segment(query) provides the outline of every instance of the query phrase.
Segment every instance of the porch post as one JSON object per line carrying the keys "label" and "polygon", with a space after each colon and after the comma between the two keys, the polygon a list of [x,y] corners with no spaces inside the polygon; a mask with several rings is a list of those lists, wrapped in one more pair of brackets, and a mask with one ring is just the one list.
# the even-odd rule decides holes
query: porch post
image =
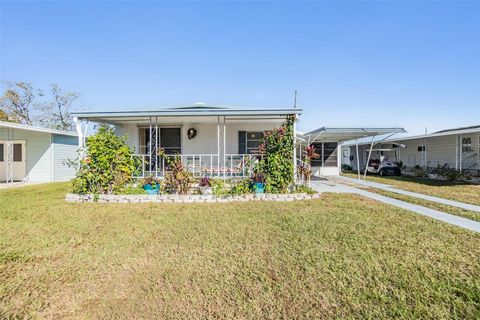
{"label": "porch post", "polygon": [[149,175],[151,175],[152,169],[152,119],[153,118],[149,117]]}
{"label": "porch post", "polygon": [[297,162],[296,143],[296,119],[295,117],[293,124],[293,180],[294,184],[296,182],[297,174]]}
{"label": "porch post", "polygon": [[455,154],[455,169],[458,170],[458,166],[459,150],[458,152],[459,148],[459,137],[458,135],[454,138],[456,139]]}
{"label": "porch post", "polygon": [[373,136],[372,139],[370,146],[370,148],[366,164],[364,174],[364,181],[366,178],[368,166],[372,151],[373,147],[374,140],[375,136]]}
{"label": "porch post", "polygon": [[355,140],[356,146],[356,158],[357,166],[358,180],[361,180],[360,169],[359,152],[358,140]]}
{"label": "porch post", "polygon": [[462,171],[463,163],[463,136],[461,133],[459,136],[459,170]]}
{"label": "porch post", "polygon": [[80,120],[76,117],[73,118],[75,124],[76,130],[78,137],[78,147],[81,148],[83,147],[83,134],[82,125],[82,121]]}
{"label": "porch post", "polygon": [[217,175],[221,174],[220,173],[220,118],[218,115],[217,120]]}
{"label": "porch post", "polygon": [[159,118],[155,117],[155,177],[158,177],[158,159],[159,161],[158,153],[159,149],[158,148],[159,142],[158,131],[158,119]]}

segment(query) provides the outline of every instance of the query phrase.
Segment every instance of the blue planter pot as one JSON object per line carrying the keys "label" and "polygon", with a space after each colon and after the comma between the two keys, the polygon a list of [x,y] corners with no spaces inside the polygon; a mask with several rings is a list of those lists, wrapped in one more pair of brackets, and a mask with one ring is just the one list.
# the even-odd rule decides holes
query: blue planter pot
{"label": "blue planter pot", "polygon": [[254,189],[255,193],[264,193],[265,191],[265,185],[262,183],[258,182],[254,184]]}
{"label": "blue planter pot", "polygon": [[148,184],[146,185],[144,185],[143,188],[145,190],[152,190],[153,189],[152,185]]}
{"label": "blue planter pot", "polygon": [[147,195],[157,195],[159,190],[160,189],[146,189],[145,191]]}

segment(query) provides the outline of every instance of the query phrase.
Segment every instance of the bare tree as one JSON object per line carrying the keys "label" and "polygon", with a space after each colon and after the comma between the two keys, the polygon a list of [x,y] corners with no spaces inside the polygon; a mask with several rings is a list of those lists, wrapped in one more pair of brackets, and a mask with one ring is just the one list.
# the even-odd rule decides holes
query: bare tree
{"label": "bare tree", "polygon": [[51,92],[53,101],[47,105],[47,118],[41,121],[45,125],[52,128],[56,129],[69,131],[73,129],[73,118],[70,114],[70,110],[72,106],[75,101],[80,95],[76,92],[65,92],[56,84],[51,84]]}
{"label": "bare tree", "polygon": [[20,82],[13,83],[7,82],[7,88],[1,98],[0,96],[0,107],[7,115],[7,119],[13,119],[13,121],[28,125],[32,125],[35,116],[35,112],[42,109],[42,105],[36,102],[37,96],[43,96],[42,92],[38,90],[34,90],[33,86],[30,83]]}

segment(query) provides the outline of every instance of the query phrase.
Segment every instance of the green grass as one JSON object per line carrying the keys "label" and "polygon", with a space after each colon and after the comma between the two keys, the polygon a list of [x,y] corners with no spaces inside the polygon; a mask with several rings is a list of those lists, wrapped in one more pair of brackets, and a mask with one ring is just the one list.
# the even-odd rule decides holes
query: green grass
{"label": "green grass", "polygon": [[293,203],[265,202],[214,204],[150,204],[132,205],[110,204],[75,204],[63,202],[67,184],[50,184],[0,191],[0,318],[119,318],[123,319],[214,318],[308,319],[319,318],[391,318],[472,319],[480,317],[480,235],[405,211],[352,195],[324,195],[321,199]]}
{"label": "green grass", "polygon": [[[476,205],[480,205],[480,185],[476,185],[465,182],[453,182],[406,176],[387,176],[383,177],[376,175],[367,176],[367,180],[391,185],[404,190],[421,193],[429,195]],[[345,176],[357,178],[357,174],[351,173],[344,173]]]}
{"label": "green grass", "polygon": [[363,188],[363,189],[386,196],[392,198],[414,204],[426,207],[455,215],[476,221],[480,222],[480,213],[452,206],[442,204],[414,197],[404,195],[379,189],[371,188]]}

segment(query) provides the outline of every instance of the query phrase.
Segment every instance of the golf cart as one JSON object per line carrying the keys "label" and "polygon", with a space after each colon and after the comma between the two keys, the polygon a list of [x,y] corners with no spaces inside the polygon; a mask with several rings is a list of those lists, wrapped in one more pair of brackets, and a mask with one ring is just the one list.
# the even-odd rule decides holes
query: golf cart
{"label": "golf cart", "polygon": [[399,165],[395,162],[388,159],[389,158],[382,155],[374,159],[370,159],[369,164],[368,162],[367,170],[369,173],[373,173],[378,174],[381,176],[391,175],[400,176],[401,174],[401,169]]}

